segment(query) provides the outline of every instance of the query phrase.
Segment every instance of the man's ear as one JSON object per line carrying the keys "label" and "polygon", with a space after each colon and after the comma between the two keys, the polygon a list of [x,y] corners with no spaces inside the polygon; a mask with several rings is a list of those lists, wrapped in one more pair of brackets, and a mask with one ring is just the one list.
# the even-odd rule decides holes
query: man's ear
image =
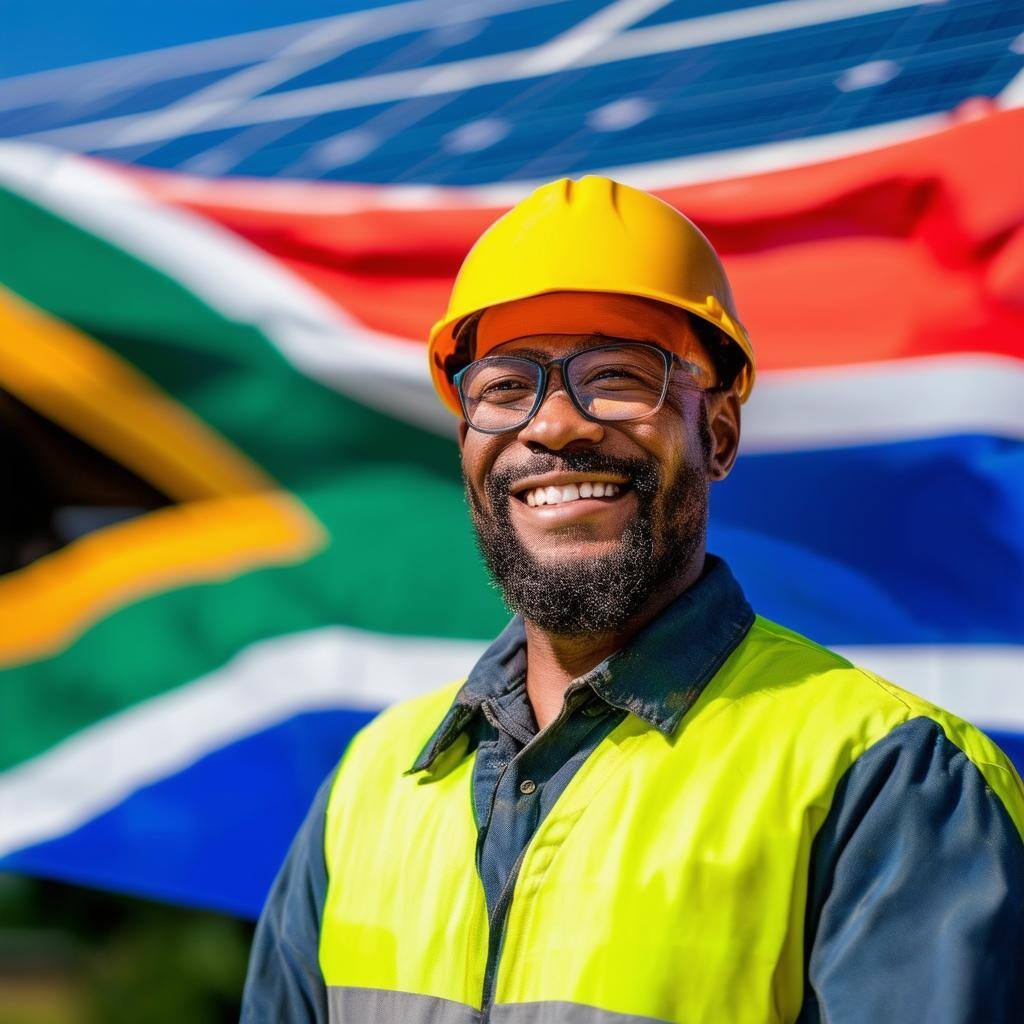
{"label": "man's ear", "polygon": [[460,454],[461,454],[464,448],[465,442],[469,429],[467,421],[464,419],[460,419],[458,425],[458,443]]}
{"label": "man's ear", "polygon": [[735,390],[731,389],[723,392],[715,392],[707,395],[707,407],[708,425],[712,443],[708,461],[708,471],[709,479],[716,481],[724,479],[729,473],[737,457],[740,437],[741,419],[741,407],[738,395]]}

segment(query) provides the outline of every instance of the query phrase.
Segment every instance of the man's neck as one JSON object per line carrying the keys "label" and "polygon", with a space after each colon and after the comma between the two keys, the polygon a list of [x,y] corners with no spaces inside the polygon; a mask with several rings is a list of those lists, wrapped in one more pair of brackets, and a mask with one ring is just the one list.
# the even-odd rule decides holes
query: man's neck
{"label": "man's neck", "polygon": [[703,570],[704,554],[702,550],[684,573],[673,579],[672,583],[655,593],[623,630],[617,632],[579,636],[553,634],[545,631],[529,620],[525,621],[527,649],[527,692],[539,730],[543,729],[555,719],[562,708],[565,691],[574,680],[590,671],[611,655],[625,646],[634,636],[699,579]]}

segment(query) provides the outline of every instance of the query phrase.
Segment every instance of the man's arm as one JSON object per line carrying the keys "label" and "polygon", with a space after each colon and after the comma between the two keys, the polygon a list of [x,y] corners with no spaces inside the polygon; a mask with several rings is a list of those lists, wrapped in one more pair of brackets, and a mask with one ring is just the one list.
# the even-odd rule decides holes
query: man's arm
{"label": "man's arm", "polygon": [[807,994],[799,1024],[876,1024],[880,1021],[937,1024],[1010,1024],[1024,1019],[1024,843],[1008,813],[975,764],[928,718],[908,721],[862,755],[843,780],[812,853],[807,922]]}
{"label": "man's arm", "polygon": [[327,887],[327,872],[324,857],[324,822],[328,798],[334,773],[321,787],[274,883],[258,924],[251,952],[242,1005],[241,1024],[328,1024],[326,992],[318,961],[321,916]]}

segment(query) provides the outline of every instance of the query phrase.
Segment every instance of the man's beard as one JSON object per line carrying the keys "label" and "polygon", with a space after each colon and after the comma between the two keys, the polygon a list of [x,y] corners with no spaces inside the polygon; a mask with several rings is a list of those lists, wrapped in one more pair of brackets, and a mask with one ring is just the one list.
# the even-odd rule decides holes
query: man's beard
{"label": "man's beard", "polygon": [[[488,514],[467,480],[466,487],[479,548],[494,582],[502,592],[506,605],[550,634],[584,636],[620,632],[656,592],[689,566],[705,540],[708,503],[708,478],[701,468],[685,463],[662,495],[658,464],[652,460],[615,458],[590,449],[539,454],[510,470],[491,472],[484,484],[491,510]],[[638,505],[615,550],[601,557],[568,557],[539,562],[521,541],[511,519],[509,488],[517,479],[549,472],[579,472],[628,477]],[[702,448],[709,450],[706,419],[702,416]]]}

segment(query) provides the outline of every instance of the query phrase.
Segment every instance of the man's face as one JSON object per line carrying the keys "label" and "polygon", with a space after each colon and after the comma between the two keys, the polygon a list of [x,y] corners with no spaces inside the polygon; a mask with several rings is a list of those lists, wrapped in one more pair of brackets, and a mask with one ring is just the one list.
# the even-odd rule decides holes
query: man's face
{"label": "man's face", "polygon": [[[658,412],[641,420],[610,423],[590,421],[575,408],[558,374],[534,418],[519,430],[492,436],[461,426],[463,472],[479,544],[489,568],[511,608],[554,634],[585,635],[620,631],[653,594],[683,572],[703,553],[709,478],[725,475],[734,455],[735,437],[722,437],[721,414],[710,422],[704,395],[685,385],[680,368],[674,369],[664,404]],[[545,362],[610,340],[576,335],[535,335],[506,343],[488,353],[527,356]],[[738,437],[738,405],[733,401],[726,416]],[[535,504],[540,487],[551,500]]]}

